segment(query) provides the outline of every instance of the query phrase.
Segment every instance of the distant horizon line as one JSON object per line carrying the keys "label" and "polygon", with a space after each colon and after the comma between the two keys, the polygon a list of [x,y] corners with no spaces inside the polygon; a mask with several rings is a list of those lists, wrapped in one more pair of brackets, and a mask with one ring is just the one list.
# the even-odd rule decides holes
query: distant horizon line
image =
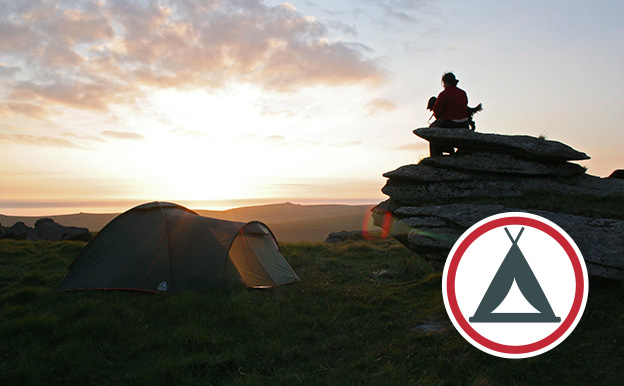
{"label": "distant horizon line", "polygon": [[259,199],[235,199],[213,200],[161,200],[149,199],[143,200],[139,199],[85,200],[0,200],[0,215],[16,217],[22,216],[26,217],[37,216],[56,216],[82,213],[97,214],[120,213],[142,204],[155,201],[176,203],[194,210],[206,210],[223,211],[243,207],[291,203],[297,205],[376,205],[385,198],[261,198]]}

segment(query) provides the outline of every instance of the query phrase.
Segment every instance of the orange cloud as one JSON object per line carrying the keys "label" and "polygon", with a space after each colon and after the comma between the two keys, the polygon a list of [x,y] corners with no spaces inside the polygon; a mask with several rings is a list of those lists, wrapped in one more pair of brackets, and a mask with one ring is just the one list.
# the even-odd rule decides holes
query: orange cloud
{"label": "orange cloud", "polygon": [[[261,2],[188,1],[136,2],[110,0],[90,3],[21,3],[8,5],[0,16],[0,62],[11,60],[16,65],[3,73],[13,81],[5,83],[5,104],[46,106],[54,104],[81,109],[105,110],[113,103],[130,103],[148,87],[203,88],[218,88],[234,82],[250,83],[265,88],[286,92],[313,85],[338,85],[360,83],[378,83],[384,79],[384,72],[376,61],[368,57],[369,51],[362,45],[327,39],[328,25],[300,13],[291,5],[269,6]],[[29,116],[39,116],[43,113],[35,109],[12,109]]]}
{"label": "orange cloud", "polygon": [[26,102],[9,102],[5,103],[0,103],[0,116],[3,116],[19,114],[28,116],[36,118],[43,118],[47,113],[45,108],[38,104]]}
{"label": "orange cloud", "polygon": [[103,80],[82,81],[59,78],[51,81],[41,82],[33,81],[19,82],[14,86],[12,96],[18,100],[23,100],[33,103],[40,101],[58,104],[81,109],[98,110],[106,110],[108,104],[124,100],[124,92],[132,90],[127,85],[117,84],[115,82]]}
{"label": "orange cloud", "polygon": [[124,132],[116,131],[106,130],[101,132],[101,134],[107,137],[118,139],[136,140],[140,140],[144,139],[144,136],[140,134],[132,132]]}
{"label": "orange cloud", "polygon": [[377,98],[369,101],[366,105],[367,110],[369,115],[385,112],[389,112],[398,109],[397,105],[392,101],[388,99],[382,98]]}
{"label": "orange cloud", "polygon": [[47,147],[56,147],[67,148],[82,149],[82,147],[66,139],[48,136],[25,134],[18,134],[4,133],[0,132],[0,142],[7,142],[19,144],[23,144]]}

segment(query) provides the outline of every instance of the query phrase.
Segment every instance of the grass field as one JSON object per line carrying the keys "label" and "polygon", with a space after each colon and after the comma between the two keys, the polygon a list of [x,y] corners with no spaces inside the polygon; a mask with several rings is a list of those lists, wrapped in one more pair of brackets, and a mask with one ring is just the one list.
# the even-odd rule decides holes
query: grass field
{"label": "grass field", "polygon": [[[285,244],[282,251],[303,282],[267,290],[217,290],[168,296],[128,292],[105,292],[97,291],[57,292],[55,288],[68,266],[84,244],[73,242],[40,242],[0,240],[0,385],[562,385],[618,385],[624,377],[624,284],[617,282],[591,281],[586,312],[571,337],[552,350],[537,357],[520,360],[503,360],[481,352],[465,341],[449,323],[442,301],[439,274],[432,274],[424,262],[398,243],[388,240],[331,245],[319,244]],[[441,331],[426,331],[426,325],[441,327]]]}

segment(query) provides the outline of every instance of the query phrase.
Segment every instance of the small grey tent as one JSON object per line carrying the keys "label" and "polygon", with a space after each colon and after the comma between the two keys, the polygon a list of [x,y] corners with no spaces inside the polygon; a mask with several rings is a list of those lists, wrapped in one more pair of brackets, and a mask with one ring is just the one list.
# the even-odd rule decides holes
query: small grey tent
{"label": "small grey tent", "polygon": [[135,207],[118,216],[105,226],[92,241],[81,252],[70,266],[69,271],[60,284],[59,290],[98,289],[126,289],[170,294],[186,290],[200,291],[210,287],[228,286],[242,283],[248,287],[271,287],[300,280],[281,253],[275,237],[267,226],[257,221],[247,223],[227,221],[204,217],[184,207],[172,203],[152,202]]}

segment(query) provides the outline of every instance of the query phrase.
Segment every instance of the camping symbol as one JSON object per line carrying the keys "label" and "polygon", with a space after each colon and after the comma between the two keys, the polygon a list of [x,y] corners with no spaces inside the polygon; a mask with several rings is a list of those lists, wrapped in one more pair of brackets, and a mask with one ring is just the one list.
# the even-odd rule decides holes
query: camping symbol
{"label": "camping symbol", "polygon": [[[523,226],[515,239],[505,226],[505,231],[512,243],[511,247],[491,282],[473,316],[468,319],[472,323],[559,323],[562,319],[556,316],[537,279],[518,245],[518,241],[524,230]],[[530,313],[505,313],[493,312],[503,301],[511,289],[514,281],[524,297],[538,312]]]}

